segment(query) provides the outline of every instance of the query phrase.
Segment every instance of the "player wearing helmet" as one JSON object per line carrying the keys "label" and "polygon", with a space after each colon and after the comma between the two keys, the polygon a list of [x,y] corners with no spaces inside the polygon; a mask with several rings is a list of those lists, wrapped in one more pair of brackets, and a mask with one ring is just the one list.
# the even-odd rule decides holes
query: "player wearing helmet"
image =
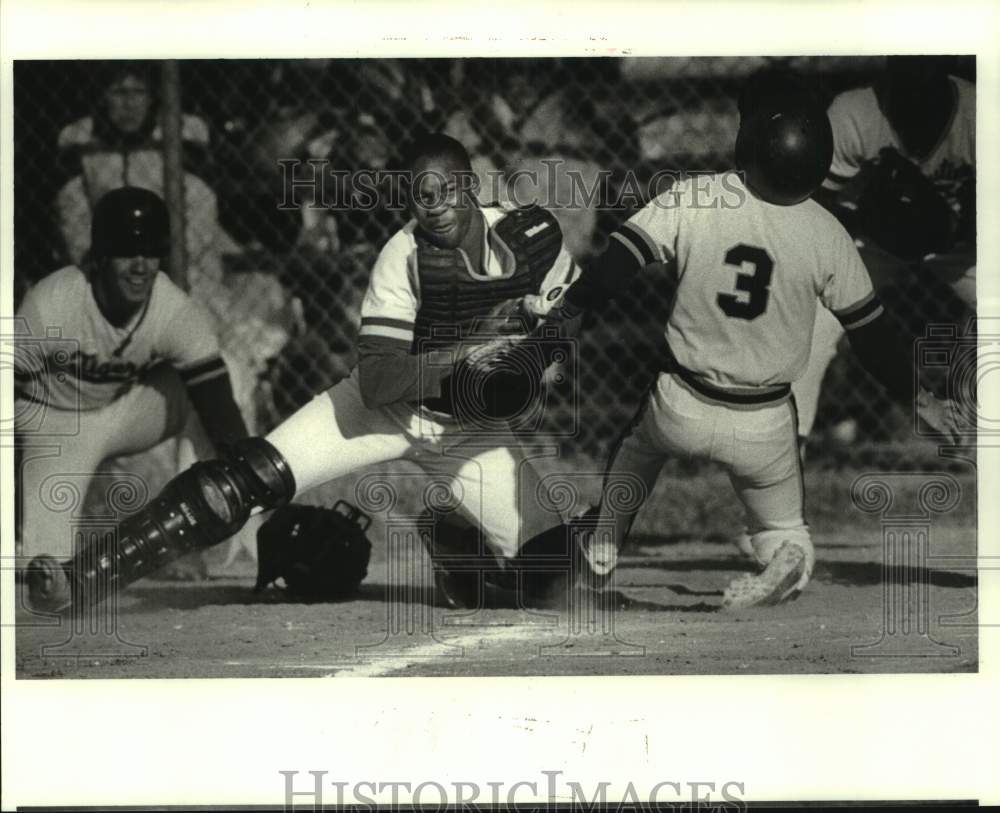
{"label": "player wearing helmet", "polygon": [[406,159],[408,204],[412,219],[385,244],[374,266],[362,309],[358,365],[350,376],[313,399],[264,438],[243,440],[220,459],[201,463],[176,477],[148,507],[124,522],[116,538],[103,539],[65,567],[43,557],[29,567],[29,586],[33,604],[53,608],[65,606],[71,598],[66,582],[71,579],[90,601],[102,599],[108,579],[123,586],[192,548],[216,544],[244,524],[251,514],[286,503],[296,495],[368,465],[405,459],[446,484],[453,498],[441,513],[460,515],[483,534],[474,544],[494,569],[512,569],[524,543],[561,524],[561,518],[539,503],[540,478],[506,419],[517,411],[511,377],[476,372],[466,351],[484,340],[475,338],[476,326],[500,309],[532,299],[540,316],[579,274],[553,215],[539,208],[479,207],[471,194],[469,157],[463,145],[438,133],[413,144]]}
{"label": "player wearing helmet", "polygon": [[82,501],[97,467],[108,458],[141,452],[180,432],[193,405],[209,438],[217,444],[245,437],[247,430],[233,398],[227,370],[208,316],[161,271],[162,258],[168,253],[170,224],[166,205],[153,191],[125,186],[105,194],[95,206],[90,250],[81,267],[69,266],[48,275],[27,292],[16,316],[16,428],[19,451],[20,546],[25,557],[45,553],[63,557],[73,550],[73,538],[63,497],[74,490]]}
{"label": "player wearing helmet", "polygon": [[[608,250],[570,289],[550,321],[575,317],[581,309],[597,307],[622,292],[643,266],[662,261],[675,268],[677,291],[664,331],[670,353],[638,416],[620,438],[608,463],[604,492],[639,477],[649,492],[668,457],[709,460],[723,465],[745,509],[752,550],[764,572],[736,580],[726,591],[723,604],[733,607],[778,603],[805,588],[813,568],[814,552],[803,510],[803,485],[797,443],[797,415],[790,387],[806,367],[817,306],[821,303],[835,314],[865,366],[900,403],[913,399],[914,377],[911,357],[891,329],[850,236],[828,211],[809,198],[825,176],[832,157],[832,137],[825,111],[794,76],[766,74],[749,81],[740,101],[741,119],[736,151],[739,171],[683,180],[647,205],[613,234]],[[583,534],[584,571],[598,584],[607,584],[637,509],[612,513],[605,502],[600,523],[613,523],[613,534]],[[917,398],[919,414],[938,430],[949,429],[949,413],[944,405],[922,390]]]}

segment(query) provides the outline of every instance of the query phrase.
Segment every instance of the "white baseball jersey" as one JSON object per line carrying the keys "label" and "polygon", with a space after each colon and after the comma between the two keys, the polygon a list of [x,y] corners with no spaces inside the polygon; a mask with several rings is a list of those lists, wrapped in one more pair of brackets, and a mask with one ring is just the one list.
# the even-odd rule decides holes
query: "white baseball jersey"
{"label": "white baseball jersey", "polygon": [[218,342],[208,315],[162,272],[157,274],[147,305],[121,328],[109,323],[98,307],[87,275],[76,266],[68,266],[43,278],[27,293],[16,315],[25,321],[28,334],[19,344],[15,371],[19,396],[61,409],[97,410],[121,396],[153,366],[164,361],[176,367],[187,385],[197,384],[201,378],[216,376],[222,366]]}
{"label": "white baseball jersey", "polygon": [[857,175],[865,162],[875,159],[883,148],[891,147],[916,164],[947,199],[951,199],[954,186],[966,179],[972,172],[975,165],[975,84],[960,78],[950,76],[955,102],[953,115],[939,142],[926,157],[920,158],[908,154],[879,105],[874,89],[870,86],[846,91],[835,98],[828,111],[834,138],[834,154],[829,174],[823,185],[830,190],[838,190]]}
{"label": "white baseball jersey", "polygon": [[611,236],[625,245],[642,265],[676,260],[678,288],[664,334],[677,362],[712,385],[737,388],[782,385],[795,381],[806,369],[818,300],[837,315],[846,328],[859,327],[882,313],[868,274],[848,233],[826,209],[810,199],[793,206],[776,206],[751,195],[736,172],[690,177],[656,198]]}

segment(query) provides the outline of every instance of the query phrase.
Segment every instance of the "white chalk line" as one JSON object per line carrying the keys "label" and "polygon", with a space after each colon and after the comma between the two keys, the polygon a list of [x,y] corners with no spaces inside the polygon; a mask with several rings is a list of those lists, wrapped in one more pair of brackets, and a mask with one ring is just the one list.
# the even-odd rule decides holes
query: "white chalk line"
{"label": "white chalk line", "polygon": [[441,641],[431,640],[404,650],[396,654],[383,656],[376,654],[366,658],[362,655],[357,663],[283,663],[235,661],[226,661],[224,665],[232,667],[248,667],[275,670],[307,670],[324,671],[335,677],[379,677],[401,671],[418,664],[462,663],[474,650],[507,642],[527,639],[539,635],[552,636],[552,627],[536,625],[505,625],[476,630],[454,637],[449,636]]}

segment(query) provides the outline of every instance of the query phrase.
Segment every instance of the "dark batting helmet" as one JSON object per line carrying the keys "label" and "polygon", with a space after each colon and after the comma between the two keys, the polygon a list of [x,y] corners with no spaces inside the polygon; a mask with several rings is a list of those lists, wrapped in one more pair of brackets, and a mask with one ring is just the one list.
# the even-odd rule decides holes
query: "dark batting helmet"
{"label": "dark batting helmet", "polygon": [[163,257],[169,253],[169,218],[166,206],[161,198],[150,190],[134,187],[123,187],[110,191],[101,197],[94,208],[91,235],[91,255],[95,257]]}
{"label": "dark batting helmet", "polygon": [[794,75],[777,72],[770,72],[754,76],[745,86],[739,100],[740,126],[736,146],[736,161],[745,174],[747,185],[762,199],[778,205],[793,205],[806,199],[819,187],[829,170],[833,153],[832,129],[824,107],[817,97]]}

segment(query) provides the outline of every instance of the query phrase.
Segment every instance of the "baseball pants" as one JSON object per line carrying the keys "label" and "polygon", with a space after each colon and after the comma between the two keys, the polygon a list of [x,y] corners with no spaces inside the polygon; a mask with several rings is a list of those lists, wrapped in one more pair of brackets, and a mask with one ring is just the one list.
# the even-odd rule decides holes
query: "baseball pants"
{"label": "baseball pants", "polygon": [[18,401],[15,420],[19,458],[21,556],[30,558],[43,552],[64,559],[73,553],[75,536],[95,524],[103,527],[142,507],[142,497],[154,497],[155,491],[135,482],[138,492],[132,495],[126,478],[108,490],[107,504],[98,510],[85,506],[86,497],[98,468],[108,458],[140,453],[181,432],[193,413],[183,383],[171,366],[159,365],[128,392],[103,408],[85,411],[58,410]]}
{"label": "baseball pants", "polygon": [[[752,535],[770,530],[793,531],[800,535],[807,533],[803,510],[803,487],[800,460],[797,447],[797,420],[791,399],[750,407],[741,407],[712,402],[692,390],[674,374],[662,373],[639,416],[620,441],[609,462],[605,480],[605,496],[609,489],[638,477],[643,487],[641,500],[650,493],[663,466],[669,458],[712,461],[722,465],[747,513],[747,533]],[[602,499],[602,521],[614,521],[614,539],[619,549],[626,538],[642,500],[629,502],[630,510],[610,512]]]}
{"label": "baseball pants", "polygon": [[363,403],[356,372],[304,406],[267,436],[267,440],[285,457],[295,478],[297,495],[366,466],[397,460],[412,461],[426,474],[446,481],[458,513],[482,529],[485,541],[495,553],[506,558],[513,557],[525,541],[561,522],[561,518],[539,504],[539,475],[516,437],[511,432],[485,435],[464,429],[459,423],[400,403],[369,410]]}
{"label": "baseball pants", "polygon": [[799,426],[798,430],[800,437],[807,438],[811,434],[816,416],[824,378],[829,366],[837,354],[837,348],[844,331],[840,323],[830,311],[820,305],[817,309],[809,358],[806,370],[802,376],[792,384],[792,391],[798,411]]}

